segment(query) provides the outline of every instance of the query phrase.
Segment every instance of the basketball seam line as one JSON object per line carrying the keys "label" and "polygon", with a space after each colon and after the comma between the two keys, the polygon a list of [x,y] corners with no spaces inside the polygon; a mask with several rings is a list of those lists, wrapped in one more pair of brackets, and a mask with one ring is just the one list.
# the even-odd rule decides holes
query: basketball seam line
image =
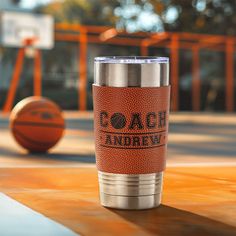
{"label": "basketball seam line", "polygon": [[16,135],[17,134],[20,138],[26,139],[24,140],[31,142],[35,144],[44,145],[50,145],[56,143],[54,142],[42,142],[34,140],[30,138],[29,138],[23,134],[19,131],[15,129],[13,129],[13,133],[14,131]]}
{"label": "basketball seam line", "polygon": [[25,126],[23,125],[28,126],[43,126],[55,128],[62,128],[66,127],[64,125],[54,124],[48,124],[37,122],[33,122],[21,121],[17,121],[13,123],[15,124],[13,125],[22,126],[20,125]]}
{"label": "basketball seam line", "polygon": [[[53,108],[47,105],[46,107],[45,104],[39,104],[37,107],[36,104],[33,108],[34,109],[43,108],[47,109],[45,108],[49,109]],[[27,109],[22,111],[22,113],[19,112],[19,115],[22,115],[33,110],[32,109],[32,107],[31,107]]]}

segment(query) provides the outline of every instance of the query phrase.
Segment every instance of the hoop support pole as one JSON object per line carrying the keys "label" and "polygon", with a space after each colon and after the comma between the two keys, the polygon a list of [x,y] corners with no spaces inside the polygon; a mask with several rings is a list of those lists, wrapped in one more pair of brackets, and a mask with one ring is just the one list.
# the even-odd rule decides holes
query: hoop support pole
{"label": "hoop support pole", "polygon": [[38,49],[36,49],[34,61],[34,96],[41,96],[42,94],[42,87],[41,82],[42,82],[41,65],[41,51]]}
{"label": "hoop support pole", "polygon": [[10,112],[13,105],[16,92],[17,87],[18,87],[20,76],[22,70],[24,58],[25,52],[25,48],[20,48],[18,51],[16,62],[15,64],[13,73],[12,78],[7,96],[6,101],[3,108],[3,112],[5,113]]}

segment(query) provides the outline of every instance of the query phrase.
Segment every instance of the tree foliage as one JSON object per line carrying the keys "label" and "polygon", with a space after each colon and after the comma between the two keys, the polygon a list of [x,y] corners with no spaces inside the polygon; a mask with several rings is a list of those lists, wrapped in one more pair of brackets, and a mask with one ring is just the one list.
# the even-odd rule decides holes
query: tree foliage
{"label": "tree foliage", "polygon": [[114,25],[116,21],[116,18],[113,13],[115,8],[120,4],[116,1],[102,0],[97,1],[95,0],[66,0],[61,2],[53,2],[45,6],[39,6],[36,10],[37,12],[41,12],[53,15],[56,21],[56,22],[60,22],[77,23],[89,25]]}
{"label": "tree foliage", "polygon": [[111,0],[63,0],[65,1],[54,2],[45,6],[39,6],[36,11],[52,14],[55,18],[57,22],[65,22],[78,23],[90,25],[112,25],[120,29],[124,29],[130,32],[141,31],[157,32],[165,30],[168,31],[182,31],[204,33],[236,35],[236,30],[235,26],[236,20],[236,0]]}

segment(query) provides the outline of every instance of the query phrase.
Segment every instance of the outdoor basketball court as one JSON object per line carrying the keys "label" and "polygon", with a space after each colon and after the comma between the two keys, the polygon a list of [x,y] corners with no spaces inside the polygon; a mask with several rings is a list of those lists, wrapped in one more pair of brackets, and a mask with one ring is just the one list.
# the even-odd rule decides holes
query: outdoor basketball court
{"label": "outdoor basketball court", "polygon": [[[198,114],[172,114],[170,118],[170,126],[167,165],[164,180],[163,204],[158,208],[150,210],[136,211],[124,211],[108,209],[101,206],[99,202],[97,174],[95,163],[93,126],[93,114],[89,112],[65,112],[66,124],[65,136],[56,147],[46,154],[30,154],[16,144],[10,132],[8,119],[14,100],[23,66],[25,56],[30,57],[34,60],[34,95],[41,96],[41,49],[50,50],[54,44],[54,32],[53,19],[48,16],[31,15],[25,14],[7,13],[0,16],[3,22],[1,44],[5,47],[19,47],[6,100],[0,119],[0,236],[38,236],[107,235],[236,235],[236,158],[236,115]],[[76,42],[80,42],[80,80],[78,104],[81,110],[86,110],[86,34],[82,32]]]}
{"label": "outdoor basketball court", "polygon": [[171,118],[168,151],[167,167],[164,184],[163,204],[158,208],[152,210],[138,211],[123,211],[107,209],[101,206],[99,202],[97,176],[95,165],[92,113],[66,112],[66,130],[64,138],[49,154],[28,154],[15,143],[8,128],[8,116],[1,114],[0,125],[0,173],[1,177],[0,190],[0,235],[23,235],[58,235],[115,235],[232,235],[236,234],[236,194],[235,190],[236,178],[235,172],[236,166],[235,154],[236,128],[235,115],[208,115],[172,114]]}

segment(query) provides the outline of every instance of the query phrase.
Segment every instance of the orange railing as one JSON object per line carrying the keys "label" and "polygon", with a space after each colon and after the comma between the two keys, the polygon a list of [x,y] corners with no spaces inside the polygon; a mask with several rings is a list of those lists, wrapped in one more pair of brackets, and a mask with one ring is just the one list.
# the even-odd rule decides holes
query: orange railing
{"label": "orange railing", "polygon": [[[144,56],[148,54],[148,50],[150,46],[155,47],[162,47],[170,49],[171,67],[171,74],[170,74],[172,89],[172,110],[176,112],[179,108],[179,49],[186,49],[192,51],[193,58],[192,73],[193,77],[192,82],[192,107],[193,111],[200,111],[200,96],[201,90],[200,73],[199,50],[204,49],[216,51],[221,51],[225,52],[225,59],[226,63],[225,70],[225,94],[226,98],[225,102],[226,110],[231,113],[234,109],[234,61],[233,56],[235,49],[236,37],[217,35],[213,35],[169,32],[159,33],[139,33],[129,34],[125,32],[120,32],[111,27],[105,26],[87,26],[75,24],[60,23],[55,25],[55,40],[59,41],[78,42],[79,56],[78,62],[79,70],[78,102],[80,110],[86,110],[87,82],[87,43],[107,44],[131,46],[140,47],[140,54]],[[40,87],[35,85],[36,88]],[[36,82],[41,80],[35,80]]]}
{"label": "orange railing", "polygon": [[155,47],[164,47],[170,49],[171,69],[172,99],[172,110],[177,111],[179,107],[179,49],[184,49],[191,50],[193,55],[193,60],[192,73],[193,77],[192,84],[192,107],[193,111],[200,111],[200,90],[201,86],[200,81],[200,73],[199,50],[205,49],[225,52],[226,58],[225,76],[226,80],[225,94],[226,98],[226,109],[229,113],[234,110],[234,75],[233,54],[235,49],[236,37],[217,35],[196,34],[188,33],[168,33],[170,32],[152,34],[144,33],[136,33],[131,35],[125,32],[119,32],[110,27],[102,26],[84,26],[73,24],[63,24],[56,24],[56,32],[55,36],[56,40],[69,41],[78,41],[82,50],[80,52],[80,88],[79,87],[80,95],[79,102],[81,111],[86,108],[86,93],[85,89],[86,81],[86,55],[85,44],[91,43],[123,45],[140,47],[140,55],[148,55],[148,49],[150,46]]}

